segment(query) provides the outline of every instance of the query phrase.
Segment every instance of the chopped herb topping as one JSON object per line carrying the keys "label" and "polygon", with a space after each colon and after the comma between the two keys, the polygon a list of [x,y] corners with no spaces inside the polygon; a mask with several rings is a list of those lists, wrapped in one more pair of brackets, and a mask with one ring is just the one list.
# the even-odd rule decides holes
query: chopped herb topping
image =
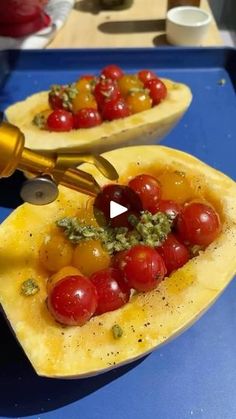
{"label": "chopped herb topping", "polygon": [[30,279],[25,280],[21,285],[21,294],[25,295],[26,296],[31,296],[36,294],[40,289],[38,285],[35,281],[35,280],[30,278]]}
{"label": "chopped herb topping", "polygon": [[61,98],[62,100],[62,105],[65,110],[72,110],[72,101],[76,96],[78,94],[78,90],[75,83],[71,83],[73,84],[63,85],[52,85],[49,94],[49,96],[56,96]]}
{"label": "chopped herb topping", "polygon": [[117,324],[116,324],[112,326],[112,331],[114,339],[118,339],[122,337],[123,333],[123,331],[121,327]]}
{"label": "chopped herb topping", "polygon": [[39,113],[35,115],[32,122],[34,122],[32,123],[38,127],[38,128],[43,129],[46,127],[46,117],[44,113]]}
{"label": "chopped herb topping", "polygon": [[171,230],[172,221],[170,217],[164,213],[159,212],[154,215],[147,211],[142,211],[139,219],[134,216],[130,216],[129,221],[133,227],[133,231],[129,231],[127,227],[119,227],[115,228],[109,227],[95,227],[81,223],[77,217],[67,217],[57,221],[57,226],[65,230],[64,232],[68,239],[74,243],[78,243],[82,240],[100,240],[103,245],[109,254],[129,249],[135,245],[140,244],[156,247],[160,246],[170,232]]}

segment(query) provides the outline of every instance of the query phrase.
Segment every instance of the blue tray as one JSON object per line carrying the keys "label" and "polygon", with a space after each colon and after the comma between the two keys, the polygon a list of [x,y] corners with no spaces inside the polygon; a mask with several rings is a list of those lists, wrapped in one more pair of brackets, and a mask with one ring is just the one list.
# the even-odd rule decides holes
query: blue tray
{"label": "blue tray", "polygon": [[[71,381],[40,378],[34,372],[28,361],[9,330],[3,317],[0,318],[0,418],[18,417],[85,419],[140,419],[147,418],[170,419],[200,418],[207,419],[232,419],[236,417],[236,286],[233,281],[219,300],[194,326],[178,338],[140,361],[93,378]],[[236,49],[210,49],[152,48],[146,49],[70,50],[10,52],[0,52],[0,108],[3,109],[10,104],[32,93],[46,88],[53,83],[63,83],[72,81],[82,73],[98,72],[106,64],[117,63],[130,73],[144,67],[157,71],[159,75],[175,79],[190,85],[193,93],[192,105],[177,127],[164,139],[163,144],[189,152],[236,179],[236,104],[235,97],[236,75]],[[0,217],[2,221],[20,202],[19,191],[22,178],[18,173],[10,179],[0,181]]]}

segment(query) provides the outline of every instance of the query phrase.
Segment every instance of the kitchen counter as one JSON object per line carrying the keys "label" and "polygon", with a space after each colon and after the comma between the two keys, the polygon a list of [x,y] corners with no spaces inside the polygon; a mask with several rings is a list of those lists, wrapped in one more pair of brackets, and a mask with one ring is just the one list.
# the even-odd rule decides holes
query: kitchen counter
{"label": "kitchen counter", "polygon": [[[48,48],[80,48],[103,47],[157,47],[163,45],[167,45],[165,34],[165,20],[167,5],[167,0],[134,0],[132,6],[124,10],[101,10],[98,4],[98,0],[82,0],[76,1],[75,5],[62,29],[57,34],[53,41],[49,44]],[[222,45],[222,40],[218,29],[215,20],[213,19],[206,37],[202,46],[217,46]],[[209,6],[207,0],[201,0],[201,7],[207,11],[211,11]]]}

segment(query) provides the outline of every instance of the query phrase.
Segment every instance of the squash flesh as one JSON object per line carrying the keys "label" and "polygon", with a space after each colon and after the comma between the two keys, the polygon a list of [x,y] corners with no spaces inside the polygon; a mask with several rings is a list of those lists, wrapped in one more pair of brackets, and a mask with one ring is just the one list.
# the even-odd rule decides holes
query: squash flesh
{"label": "squash flesh", "polygon": [[167,86],[168,91],[167,98],[158,105],[148,110],[125,118],[103,123],[99,126],[87,129],[74,130],[64,133],[52,132],[41,130],[32,123],[34,116],[39,113],[48,109],[48,92],[44,91],[31,96],[24,101],[19,102],[9,107],[6,111],[6,115],[9,122],[19,127],[25,136],[25,146],[33,150],[48,152],[67,150],[71,152],[95,152],[99,153],[119,147],[134,144],[136,145],[160,141],[174,126],[179,120],[190,105],[192,97],[191,91],[186,85],[163,79]]}
{"label": "squash flesh", "polygon": [[[225,176],[188,155],[178,151],[158,146],[148,146],[117,150],[105,155],[117,169],[123,182],[129,177],[141,172],[157,173],[165,168],[185,171],[194,186],[201,185],[201,193],[203,197],[210,195],[213,202],[217,203],[224,229],[218,239],[196,258],[192,259],[183,267],[164,280],[154,291],[133,296],[130,302],[118,310],[95,317],[82,327],[63,327],[54,321],[46,307],[46,273],[38,264],[38,252],[44,236],[49,232],[54,221],[64,216],[72,215],[79,206],[85,206],[87,197],[61,187],[59,200],[44,207],[36,207],[26,204],[15,210],[2,225],[0,229],[0,300],[4,311],[19,341],[36,371],[40,375],[52,377],[76,378],[96,374],[140,357],[177,335],[192,324],[218,297],[232,278],[236,271],[234,252],[236,244],[236,187],[234,182]],[[27,278],[34,278],[40,286],[40,292],[32,297],[20,296],[20,285]],[[105,179],[91,166],[84,164],[83,169],[92,173],[100,184],[106,183]],[[119,324],[123,330],[123,336],[115,341],[110,330],[114,324]]]}

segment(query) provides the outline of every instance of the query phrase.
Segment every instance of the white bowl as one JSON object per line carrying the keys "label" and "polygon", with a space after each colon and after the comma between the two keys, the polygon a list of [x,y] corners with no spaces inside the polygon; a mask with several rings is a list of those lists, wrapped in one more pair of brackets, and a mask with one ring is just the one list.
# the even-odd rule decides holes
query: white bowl
{"label": "white bowl", "polygon": [[185,6],[180,6],[172,9],[168,11],[167,15],[166,24],[166,33],[167,39],[169,43],[174,45],[189,46],[200,46],[207,32],[212,18],[210,14],[206,11],[202,9],[197,7]]}

